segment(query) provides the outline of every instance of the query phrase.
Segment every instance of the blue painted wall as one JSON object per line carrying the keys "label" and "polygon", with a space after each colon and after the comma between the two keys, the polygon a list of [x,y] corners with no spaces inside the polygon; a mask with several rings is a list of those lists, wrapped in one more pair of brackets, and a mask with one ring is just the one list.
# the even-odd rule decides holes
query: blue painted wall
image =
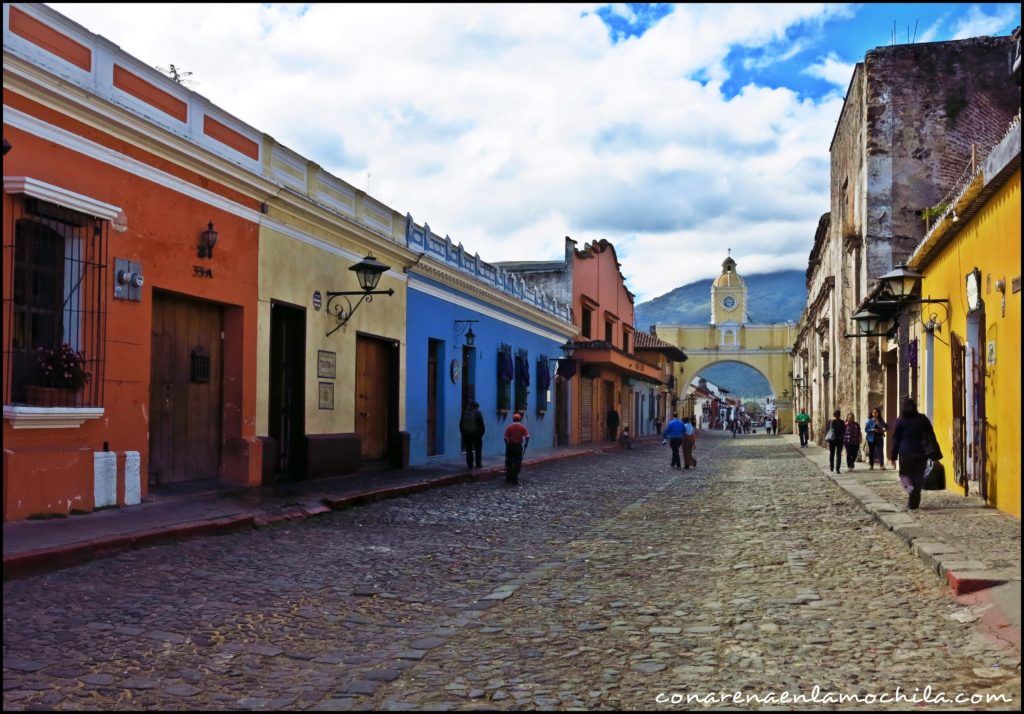
{"label": "blue painted wall", "polygon": [[[531,435],[530,448],[550,448],[554,443],[554,369],[550,389],[552,399],[543,418],[537,416],[537,358],[542,355],[551,358],[563,356],[559,347],[566,338],[554,340],[416,289],[416,284],[425,284],[479,305],[484,305],[470,296],[419,276],[410,277],[407,299],[406,371],[406,428],[410,435],[410,465],[421,465],[436,459],[445,461],[464,458],[458,426],[461,417],[462,379],[453,383],[450,377],[450,361],[457,360],[461,366],[465,337],[456,333],[455,320],[480,320],[472,325],[476,351],[475,368],[476,400],[484,417],[486,428],[483,449],[485,466],[504,462],[503,431],[512,421],[512,411],[501,421],[497,412],[497,354],[502,343],[511,344],[513,358],[519,348],[528,350],[530,365],[529,407],[523,421]],[[438,437],[438,453],[432,457],[427,456],[428,358],[431,339],[443,341],[443,358],[439,360]],[[487,310],[508,314],[499,308],[487,304]],[[514,405],[514,382],[511,396]],[[514,319],[527,321],[518,315]]]}

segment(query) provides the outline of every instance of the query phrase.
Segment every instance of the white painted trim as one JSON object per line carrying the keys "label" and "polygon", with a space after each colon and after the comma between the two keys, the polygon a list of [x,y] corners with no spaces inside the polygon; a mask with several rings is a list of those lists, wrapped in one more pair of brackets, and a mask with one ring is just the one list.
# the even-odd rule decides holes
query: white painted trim
{"label": "white painted trim", "polygon": [[228,199],[132,158],[11,107],[3,105],[3,120],[6,124],[57,144],[88,157],[126,171],[132,174],[255,223],[259,223],[261,215],[258,211],[246,208]]}
{"label": "white painted trim", "polygon": [[[356,262],[361,261],[364,256],[341,248],[297,229],[270,219],[256,211],[240,205],[224,197],[96,143],[8,106],[3,105],[4,123],[81,154],[128,172],[134,175],[252,222],[264,225],[292,238]],[[386,274],[390,278],[403,282],[407,277],[402,273],[390,269]]]}
{"label": "white painted trim", "polygon": [[106,220],[114,220],[121,212],[121,208],[38,180],[30,177],[18,176],[4,176],[3,183],[5,192],[13,194],[20,193],[78,211],[82,213]]}
{"label": "white painted trim", "polygon": [[514,327],[528,331],[550,340],[561,342],[575,334],[575,327],[570,331],[560,334],[548,331],[464,297],[454,294],[436,286],[421,282],[416,276],[412,275],[409,280],[408,287],[454,304],[473,310]]}
{"label": "white painted trim", "polygon": [[3,408],[3,417],[9,421],[12,427],[16,429],[31,428],[76,428],[82,425],[85,421],[100,418],[104,413],[104,408],[77,408],[14,406],[6,405]]}

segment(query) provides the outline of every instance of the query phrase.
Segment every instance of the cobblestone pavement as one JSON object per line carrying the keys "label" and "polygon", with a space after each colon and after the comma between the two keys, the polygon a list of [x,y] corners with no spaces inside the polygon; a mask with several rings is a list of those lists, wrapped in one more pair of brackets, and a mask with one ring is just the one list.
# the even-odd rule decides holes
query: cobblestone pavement
{"label": "cobblestone pavement", "polygon": [[[788,444],[759,435],[735,439],[701,435],[697,471],[669,470],[667,448],[654,446],[549,464],[527,471],[518,489],[496,482],[451,487],[260,530],[149,548],[42,576],[4,583],[4,707],[16,709],[633,709],[674,708],[657,695],[725,692],[810,694],[813,687],[849,694],[923,690],[1009,695],[1011,702],[979,708],[1020,708],[1019,650],[988,639],[954,617],[961,608],[926,566]],[[792,708],[836,708],[805,703]],[[889,708],[921,708],[906,702]]]}

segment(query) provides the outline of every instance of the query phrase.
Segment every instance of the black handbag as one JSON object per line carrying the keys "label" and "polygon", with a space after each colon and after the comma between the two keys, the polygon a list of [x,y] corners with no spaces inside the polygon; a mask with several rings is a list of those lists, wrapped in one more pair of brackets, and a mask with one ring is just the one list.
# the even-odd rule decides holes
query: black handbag
{"label": "black handbag", "polygon": [[933,461],[937,461],[942,459],[943,455],[933,431],[928,433],[922,440],[922,446],[925,456]]}
{"label": "black handbag", "polygon": [[923,490],[945,490],[945,469],[941,462],[932,460],[929,463],[925,470],[923,485]]}

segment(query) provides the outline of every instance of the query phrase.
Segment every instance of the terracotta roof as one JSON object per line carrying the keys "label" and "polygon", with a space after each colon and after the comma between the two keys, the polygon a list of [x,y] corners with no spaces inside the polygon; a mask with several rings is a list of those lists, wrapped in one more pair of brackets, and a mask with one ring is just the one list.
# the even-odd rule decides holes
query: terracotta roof
{"label": "terracotta roof", "polygon": [[634,349],[639,350],[652,350],[661,352],[674,361],[684,361],[687,359],[685,353],[676,346],[661,339],[655,335],[641,331],[634,334]]}

